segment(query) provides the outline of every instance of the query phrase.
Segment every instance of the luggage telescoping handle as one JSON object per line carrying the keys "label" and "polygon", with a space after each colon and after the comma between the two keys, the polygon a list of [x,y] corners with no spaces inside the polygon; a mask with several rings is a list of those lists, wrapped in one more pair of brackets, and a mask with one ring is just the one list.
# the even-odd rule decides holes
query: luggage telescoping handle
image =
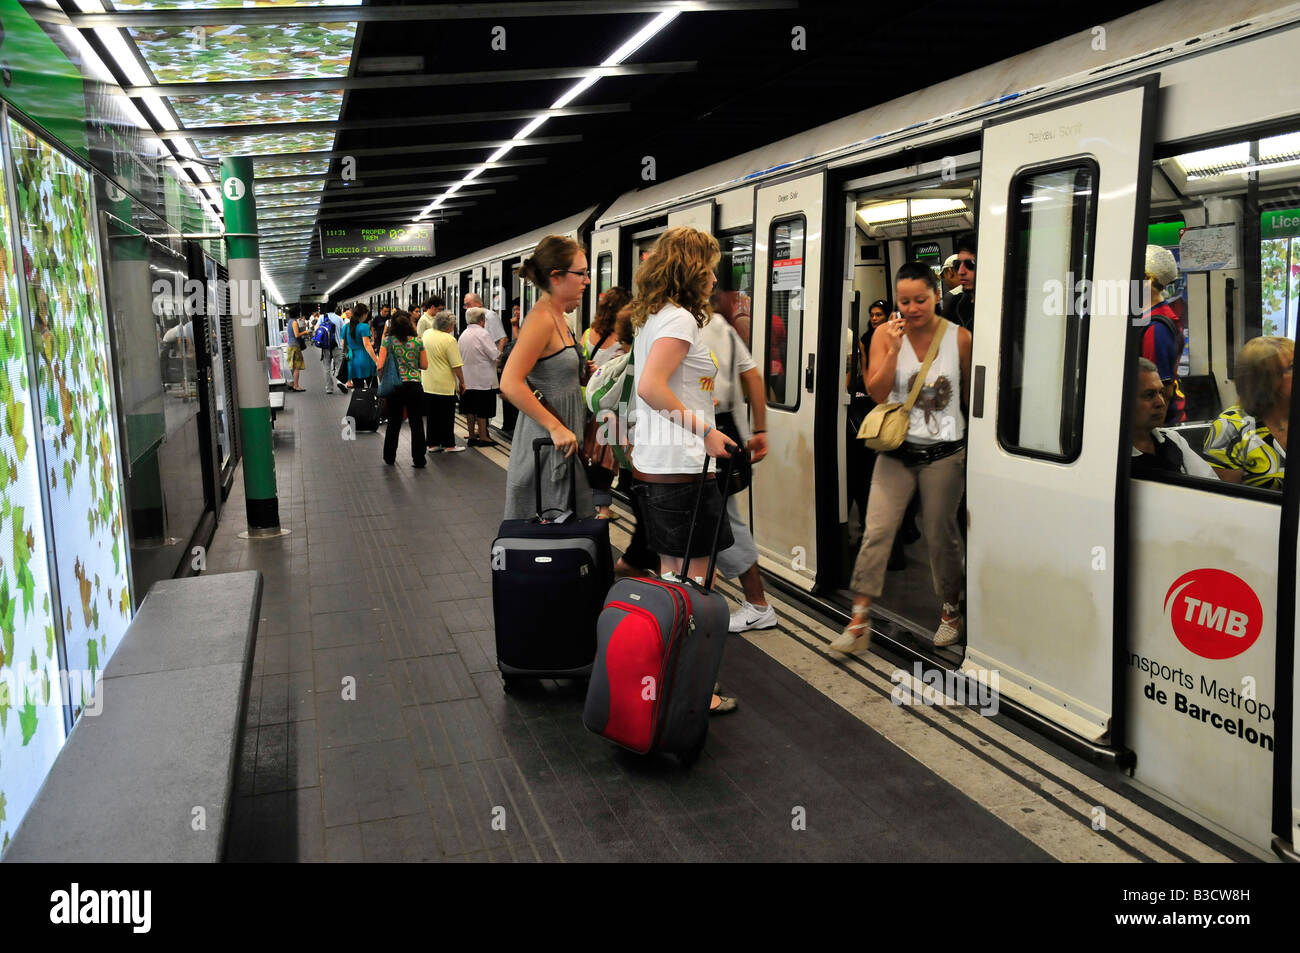
{"label": "luggage telescoping handle", "polygon": [[[535,491],[536,515],[539,522],[543,517],[541,490],[542,469],[541,462],[541,448],[545,446],[555,447],[552,439],[548,437],[534,439],[532,444],[535,461]],[[575,453],[567,458],[570,479],[569,496],[569,512],[576,512],[576,488]]]}
{"label": "luggage telescoping handle", "polygon": [[[688,578],[689,556],[704,494],[710,486],[716,488],[729,482],[732,468],[737,453],[742,451],[738,446],[729,457],[718,459],[720,465],[725,459],[725,469],[718,474],[716,480],[721,482],[711,482],[707,478],[711,458],[706,453],[694,509],[682,564],[682,576]],[[721,529],[724,521],[728,518],[725,498],[713,532],[709,560],[703,585],[705,590],[711,590],[715,570]]]}

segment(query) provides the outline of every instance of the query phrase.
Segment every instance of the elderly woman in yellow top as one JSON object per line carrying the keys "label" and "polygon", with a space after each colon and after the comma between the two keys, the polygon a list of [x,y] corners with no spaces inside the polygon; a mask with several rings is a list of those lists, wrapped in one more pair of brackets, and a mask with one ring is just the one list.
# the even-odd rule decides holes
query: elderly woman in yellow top
{"label": "elderly woman in yellow top", "polygon": [[450,333],[455,323],[454,314],[443,310],[434,317],[432,327],[423,332],[421,340],[428,355],[428,368],[421,373],[427,411],[429,452],[463,452],[465,447],[456,445],[454,426],[456,395],[464,392],[463,361],[455,337]]}
{"label": "elderly woman in yellow top", "polygon": [[1234,380],[1239,400],[1220,415],[1212,424],[1204,445],[1205,455],[1223,481],[1280,490],[1283,484],[1288,437],[1294,346],[1290,338],[1266,336],[1247,341],[1237,358]]}

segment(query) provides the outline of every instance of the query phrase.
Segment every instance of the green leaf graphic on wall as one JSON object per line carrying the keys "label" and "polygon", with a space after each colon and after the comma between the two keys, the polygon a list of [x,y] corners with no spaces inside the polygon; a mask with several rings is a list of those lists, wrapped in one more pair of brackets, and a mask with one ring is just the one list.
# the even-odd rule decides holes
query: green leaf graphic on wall
{"label": "green leaf graphic on wall", "polygon": [[[67,667],[72,670],[98,671],[116,649],[127,621],[90,582],[97,574],[114,591],[126,586],[119,460],[116,421],[108,388],[107,317],[96,250],[90,174],[14,121],[9,122],[16,176],[27,199],[19,224],[26,270],[32,338],[36,343],[35,399],[48,426],[27,431],[43,441],[54,507],[53,524],[61,606],[50,609],[64,618]],[[12,601],[20,590],[25,611],[35,607],[37,580],[28,577],[36,559],[33,540],[13,538],[14,576],[7,580]],[[6,431],[15,419],[6,408]]]}

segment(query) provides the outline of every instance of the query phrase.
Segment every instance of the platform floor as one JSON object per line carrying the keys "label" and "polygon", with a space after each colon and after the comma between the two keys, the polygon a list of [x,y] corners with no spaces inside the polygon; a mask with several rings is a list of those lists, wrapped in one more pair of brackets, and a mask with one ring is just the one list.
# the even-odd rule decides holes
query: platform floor
{"label": "platform floor", "polygon": [[[395,469],[381,463],[382,432],[343,439],[346,397],[324,394],[309,365],[305,393],[290,395],[276,422],[276,466],[282,523],[292,534],[275,541],[245,542],[242,474],[237,478],[206,560],[206,573],[258,568],[265,576],[265,594],[227,854],[231,861],[871,861],[1222,860],[1235,856],[1140,796],[1116,789],[1097,770],[1064,754],[1050,754],[1018,727],[959,706],[898,706],[889,699],[895,665],[876,655],[842,662],[824,650],[837,631],[829,620],[777,598],[780,628],[731,638],[720,678],[742,701],[738,713],[713,720],[704,756],[688,771],[670,757],[636,757],[587,732],[579,720],[586,685],[548,681],[507,696],[495,665],[488,552],[503,509],[506,454],[496,450],[434,455],[424,471],[411,468],[406,432]],[[616,544],[626,540],[625,521],[615,526]],[[1094,829],[1099,804],[1108,824]]]}

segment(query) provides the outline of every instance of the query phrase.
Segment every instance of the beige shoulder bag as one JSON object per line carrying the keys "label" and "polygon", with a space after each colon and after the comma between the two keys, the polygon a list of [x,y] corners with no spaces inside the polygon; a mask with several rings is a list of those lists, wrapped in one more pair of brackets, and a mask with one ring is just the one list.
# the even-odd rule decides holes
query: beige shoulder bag
{"label": "beige shoulder bag", "polygon": [[[878,405],[872,409],[859,429],[857,436],[864,441],[868,448],[879,451],[889,451],[897,449],[904,442],[908,430],[910,413],[937,353],[948,323],[945,319],[941,320],[905,403],[892,402]],[[909,346],[904,340],[904,346]]]}

